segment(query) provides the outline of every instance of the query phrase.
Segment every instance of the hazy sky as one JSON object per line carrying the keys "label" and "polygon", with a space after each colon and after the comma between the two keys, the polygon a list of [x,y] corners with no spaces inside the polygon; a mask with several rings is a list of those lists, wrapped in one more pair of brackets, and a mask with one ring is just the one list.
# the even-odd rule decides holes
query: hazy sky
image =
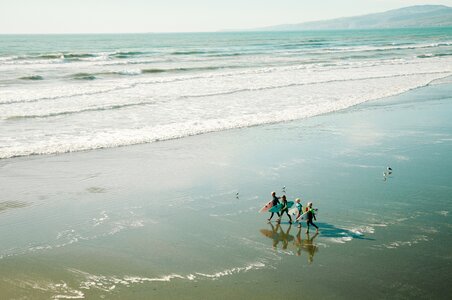
{"label": "hazy sky", "polygon": [[124,32],[175,32],[198,31],[215,31],[223,29],[242,29],[273,25],[319,20],[348,16],[359,15],[419,4],[441,4],[452,6],[452,0],[297,0],[0,0],[0,33],[79,33]]}

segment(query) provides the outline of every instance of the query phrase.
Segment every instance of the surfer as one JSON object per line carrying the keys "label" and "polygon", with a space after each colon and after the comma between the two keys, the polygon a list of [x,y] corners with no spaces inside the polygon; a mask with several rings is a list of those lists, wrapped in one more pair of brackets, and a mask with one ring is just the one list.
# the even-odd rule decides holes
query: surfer
{"label": "surfer", "polygon": [[[273,203],[272,205],[273,207],[279,204],[280,203],[279,199],[281,198],[279,197],[277,197],[275,192],[274,191],[270,194],[272,195],[272,199]],[[269,219],[267,220],[269,221],[271,220],[274,214],[274,212],[271,212],[271,215]],[[278,212],[276,212],[276,213],[279,219],[280,216],[280,213]]]}
{"label": "surfer", "polygon": [[[300,198],[298,198],[295,200],[295,204],[298,211],[297,215],[295,219],[297,220],[300,216],[302,213],[302,204],[299,202],[301,201]],[[298,220],[298,226],[300,229],[301,225],[301,224]]]}
{"label": "surfer", "polygon": [[316,232],[318,232],[318,226],[313,223],[312,220],[312,219],[316,220],[315,211],[312,207],[312,202],[309,202],[307,205],[307,228],[306,233],[309,233],[309,226],[311,225],[315,227],[316,228]]}
{"label": "surfer", "polygon": [[285,195],[283,195],[281,199],[282,200],[281,205],[282,203],[282,207],[280,213],[280,218],[282,217],[285,212],[289,218],[289,224],[292,224],[292,219],[289,213],[288,214],[288,209],[289,209],[287,200]]}

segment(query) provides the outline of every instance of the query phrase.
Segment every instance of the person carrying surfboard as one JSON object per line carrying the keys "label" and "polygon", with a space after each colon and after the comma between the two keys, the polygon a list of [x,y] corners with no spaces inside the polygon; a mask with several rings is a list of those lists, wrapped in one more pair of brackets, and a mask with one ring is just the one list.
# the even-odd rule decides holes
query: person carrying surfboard
{"label": "person carrying surfboard", "polygon": [[279,222],[284,213],[286,213],[289,218],[289,224],[292,224],[292,219],[289,213],[288,212],[289,208],[287,200],[285,195],[284,194],[281,198],[282,202],[281,200],[282,207],[280,211],[280,217]]}
{"label": "person carrying surfboard", "polygon": [[318,226],[313,223],[312,220],[312,219],[316,220],[315,211],[312,207],[312,202],[309,202],[307,205],[307,228],[306,233],[309,233],[309,226],[311,225],[315,227],[316,228],[316,232],[318,232]]}
{"label": "person carrying surfboard", "polygon": [[[295,203],[297,211],[298,209],[298,213],[295,218],[297,220],[299,220],[298,219],[302,213],[302,204],[299,202],[301,202],[300,198],[296,198]],[[301,226],[301,222],[297,221],[298,223],[298,227],[300,228]]]}
{"label": "person carrying surfboard", "polygon": [[[273,191],[271,194],[272,196],[272,200],[273,202],[272,207],[273,207],[277,206],[280,202],[279,199],[281,198],[276,196],[276,192]],[[271,215],[269,219],[268,217],[268,221],[272,221],[271,220],[274,215],[274,212],[271,212]],[[280,213],[278,212],[276,212],[276,213],[279,219],[280,216]]]}

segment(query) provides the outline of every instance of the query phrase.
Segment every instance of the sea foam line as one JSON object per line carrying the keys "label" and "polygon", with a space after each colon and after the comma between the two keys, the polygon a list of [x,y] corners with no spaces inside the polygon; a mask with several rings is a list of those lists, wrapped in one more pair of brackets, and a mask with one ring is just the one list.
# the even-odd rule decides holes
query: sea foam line
{"label": "sea foam line", "polygon": [[[237,128],[291,121],[340,110],[367,101],[376,99],[374,95],[366,96],[360,95],[360,97],[352,97],[319,105],[315,102],[299,107],[289,107],[285,110],[242,115],[201,120],[192,120],[181,123],[174,123],[159,125],[146,125],[140,128],[126,129],[115,129],[111,131],[94,132],[88,136],[80,136],[75,140],[67,140],[63,137],[57,136],[52,140],[43,141],[32,145],[26,144],[19,146],[4,147],[0,153],[0,159],[22,156],[46,154],[54,154],[97,149],[117,147],[138,144],[150,143],[158,141],[176,139],[210,132],[214,132]],[[414,82],[405,83],[405,87],[398,86],[391,91],[385,89],[377,98],[386,97],[404,92],[414,88],[427,85],[438,77],[421,76]]]}
{"label": "sea foam line", "polygon": [[[85,86],[83,87],[89,91],[77,92],[70,92],[66,94],[58,90],[56,94],[30,98],[29,96],[16,99],[8,98],[8,92],[0,93],[0,105],[4,105],[20,103],[29,103],[43,101],[50,101],[81,96],[88,96],[132,89],[138,86],[180,82],[190,80],[221,78],[234,77],[244,75],[253,75],[278,72],[296,71],[306,69],[306,65],[292,65],[281,67],[267,67],[237,72],[213,73],[209,72],[200,74],[195,76],[191,75],[179,76],[167,78],[168,77],[159,77],[151,79],[137,79],[133,81],[128,80],[127,82],[117,81],[114,87],[106,87],[93,85],[88,88]],[[321,68],[314,70],[317,72],[340,70],[349,70],[355,68],[360,69],[364,67],[379,67],[387,65],[395,65],[391,60],[390,62],[366,63],[361,62],[354,64],[347,63],[336,68]],[[310,80],[301,84],[325,83],[325,81]],[[412,64],[412,62],[403,62],[397,61],[396,65],[401,65]],[[417,72],[398,75],[414,75],[423,72]],[[26,95],[34,96],[33,93],[26,93]],[[74,89],[78,90],[78,86],[74,86]],[[358,79],[360,78],[348,78],[350,79]],[[354,72],[354,75],[359,74]]]}
{"label": "sea foam line", "polygon": [[69,268],[68,271],[83,278],[79,284],[78,288],[71,287],[64,280],[56,283],[52,282],[41,281],[37,282],[29,280],[19,281],[16,285],[23,286],[27,286],[37,291],[51,293],[51,299],[84,299],[86,291],[92,290],[96,289],[106,293],[112,293],[118,286],[129,287],[138,284],[164,282],[170,282],[174,280],[182,280],[195,281],[204,279],[215,280],[225,276],[229,276],[241,273],[264,268],[265,264],[261,262],[255,262],[239,267],[235,267],[212,273],[206,273],[196,272],[184,275],[174,274],[176,273],[154,277],[147,277],[131,275],[117,276],[94,275],[77,269]]}
{"label": "sea foam line", "polygon": [[[180,96],[173,100],[177,101],[183,99],[194,98],[213,97],[243,93],[247,92],[266,91],[294,87],[298,87],[310,85],[315,85],[332,83],[345,82],[361,81],[377,79],[382,79],[404,77],[419,75],[437,75],[446,74],[445,78],[450,76],[450,72],[444,71],[446,72],[423,72],[408,74],[400,74],[389,76],[371,76],[359,78],[353,78],[337,79],[298,83],[293,83],[278,85],[264,87],[250,88],[246,88],[210,93],[186,95]],[[130,107],[151,105],[152,104],[157,104],[157,100],[148,100],[142,101],[128,103],[97,106],[71,110],[59,110],[52,112],[37,114],[31,114],[17,115],[3,116],[3,119],[12,121],[21,119],[46,118],[77,114],[89,112],[102,111],[116,110]],[[172,99],[159,101],[159,103],[169,102]],[[8,102],[9,105],[17,102]],[[118,88],[114,90],[119,90],[122,88]],[[25,101],[28,103],[31,101]]]}
{"label": "sea foam line", "polygon": [[195,272],[183,275],[174,273],[166,275],[162,275],[157,277],[146,277],[133,275],[115,276],[95,275],[76,269],[67,269],[71,272],[84,278],[78,288],[88,290],[93,289],[99,289],[105,291],[111,291],[118,285],[129,287],[135,284],[139,284],[155,282],[169,282],[173,280],[182,280],[195,281],[205,279],[216,280],[222,277],[229,276],[253,270],[258,270],[266,267],[266,265],[262,262],[253,262],[243,266],[230,268],[212,273]]}

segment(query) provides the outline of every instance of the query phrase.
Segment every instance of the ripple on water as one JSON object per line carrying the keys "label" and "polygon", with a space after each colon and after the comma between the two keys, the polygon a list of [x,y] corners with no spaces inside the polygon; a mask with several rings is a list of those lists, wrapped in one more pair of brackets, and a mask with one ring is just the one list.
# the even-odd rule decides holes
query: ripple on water
{"label": "ripple on water", "polygon": [[0,202],[0,213],[4,212],[8,210],[14,209],[27,207],[27,206],[31,205],[31,203],[19,201],[6,201],[4,202]]}

